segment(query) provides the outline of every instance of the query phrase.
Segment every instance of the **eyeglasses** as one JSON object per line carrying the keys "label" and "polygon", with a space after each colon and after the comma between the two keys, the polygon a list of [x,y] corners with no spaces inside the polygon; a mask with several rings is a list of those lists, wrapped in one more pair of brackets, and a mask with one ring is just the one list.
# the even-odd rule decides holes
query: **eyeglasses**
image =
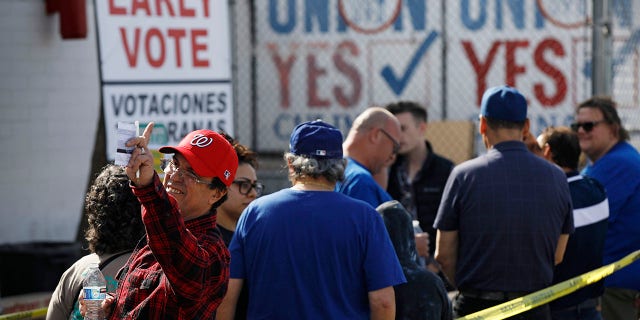
{"label": "eyeglasses", "polygon": [[573,131],[576,132],[582,127],[585,132],[591,132],[595,126],[599,124],[605,122],[605,120],[601,120],[597,121],[585,122],[580,122],[572,123],[570,126]]}
{"label": "eyeglasses", "polygon": [[166,161],[162,163],[162,167],[166,174],[170,174],[173,176],[177,176],[184,180],[207,185],[211,184],[211,182],[203,180],[203,179],[194,173],[185,169],[178,167],[173,160],[166,162]]}
{"label": "eyeglasses", "polygon": [[381,128],[379,128],[382,133],[392,141],[393,145],[393,154],[397,154],[398,153],[400,149],[400,145],[399,142],[394,139],[385,129]]}
{"label": "eyeglasses", "polygon": [[242,179],[240,180],[236,180],[232,183],[238,185],[239,189],[239,192],[243,195],[247,195],[252,191],[250,190],[255,189],[256,193],[256,196],[260,196],[262,193],[264,189],[264,185],[260,182],[257,181],[253,183],[250,180],[246,179]]}

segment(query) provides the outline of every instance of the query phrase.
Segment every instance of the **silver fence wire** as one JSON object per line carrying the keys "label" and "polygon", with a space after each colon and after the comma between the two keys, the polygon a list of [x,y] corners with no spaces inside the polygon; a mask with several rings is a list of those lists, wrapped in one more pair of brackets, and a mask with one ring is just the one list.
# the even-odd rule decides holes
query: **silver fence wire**
{"label": "silver fence wire", "polygon": [[[261,154],[272,155],[280,162],[282,153],[287,150],[289,135],[295,125],[303,121],[321,118],[337,126],[346,134],[354,118],[367,107],[403,100],[417,101],[428,109],[429,122],[445,124],[429,134],[429,138],[440,141],[437,152],[448,154],[462,148],[471,148],[466,154],[468,158],[484,151],[477,134],[471,134],[471,143],[464,143],[477,120],[482,92],[489,87],[504,84],[518,88],[528,99],[532,133],[536,135],[548,126],[569,125],[573,120],[575,106],[592,95],[593,40],[593,0],[326,0],[260,0],[232,2],[237,135]],[[612,34],[611,47],[594,49],[610,55],[612,63],[610,86],[624,125],[632,134],[632,143],[640,147],[640,2],[629,0],[608,1],[610,10],[609,30]],[[453,122],[471,123],[471,129],[467,126],[447,126]]]}

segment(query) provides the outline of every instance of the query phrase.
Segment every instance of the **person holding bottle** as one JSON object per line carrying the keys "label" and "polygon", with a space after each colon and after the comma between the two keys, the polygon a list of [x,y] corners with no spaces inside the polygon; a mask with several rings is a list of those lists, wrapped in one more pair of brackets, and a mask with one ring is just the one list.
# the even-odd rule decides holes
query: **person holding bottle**
{"label": "person holding bottle", "polygon": [[238,164],[236,153],[230,143],[220,134],[210,130],[195,130],[186,135],[177,146],[160,147],[159,152],[174,154],[166,169],[163,184],[153,168],[153,157],[147,148],[154,124],[150,122],[142,135],[129,140],[126,145],[135,148],[126,167],[132,190],[142,205],[142,217],[147,236],[136,248],[128,262],[118,275],[119,285],[115,295],[107,297],[103,306],[109,319],[212,319],[225,293],[228,281],[230,256],[216,225],[216,209],[226,200],[228,188],[234,180]]}
{"label": "person holding bottle", "polygon": [[89,226],[85,233],[85,237],[88,242],[90,253],[77,261],[63,273],[58,284],[53,293],[47,311],[46,320],[65,319],[82,319],[77,302],[78,295],[83,287],[83,274],[89,265],[93,263],[98,264],[107,281],[107,292],[115,292],[117,285],[115,278],[118,271],[127,261],[133,249],[145,233],[144,226],[142,222],[140,204],[129,185],[129,180],[123,167],[112,165],[106,165],[95,179],[85,199],[85,208]]}

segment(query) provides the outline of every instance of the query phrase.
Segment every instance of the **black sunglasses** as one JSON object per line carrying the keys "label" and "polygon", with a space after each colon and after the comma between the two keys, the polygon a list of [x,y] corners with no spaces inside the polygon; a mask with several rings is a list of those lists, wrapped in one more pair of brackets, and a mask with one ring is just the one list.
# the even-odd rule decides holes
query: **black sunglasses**
{"label": "black sunglasses", "polygon": [[593,130],[594,127],[600,123],[602,123],[606,121],[604,120],[600,120],[598,121],[584,122],[580,122],[572,123],[570,126],[573,131],[576,132],[582,127],[585,132],[589,132]]}
{"label": "black sunglasses", "polygon": [[237,180],[233,181],[233,184],[237,184],[239,188],[239,192],[243,195],[248,195],[251,190],[251,189],[255,189],[257,197],[261,196],[262,193],[264,189],[264,185],[260,182],[257,181],[253,183],[249,180],[243,179],[239,179],[241,180]]}

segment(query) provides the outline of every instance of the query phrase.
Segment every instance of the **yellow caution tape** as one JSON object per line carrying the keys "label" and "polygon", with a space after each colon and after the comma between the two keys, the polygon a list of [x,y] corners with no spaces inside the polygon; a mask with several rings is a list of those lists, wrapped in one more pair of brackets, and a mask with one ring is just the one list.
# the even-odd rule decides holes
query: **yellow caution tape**
{"label": "yellow caution tape", "polygon": [[47,307],[42,307],[44,308],[35,309],[27,311],[13,313],[4,315],[0,315],[0,320],[14,320],[23,319],[42,318],[46,316],[47,311]]}
{"label": "yellow caution tape", "polygon": [[457,319],[458,320],[497,320],[504,319],[529,310],[571,293],[581,288],[596,282],[613,273],[627,266],[640,258],[640,249],[615,262],[578,276],[533,293],[501,304]]}
{"label": "yellow caution tape", "polygon": [[[455,320],[501,320],[529,310],[571,293],[581,288],[596,282],[613,273],[629,265],[640,258],[640,249],[615,262],[581,275],[562,282],[547,288],[513,300],[501,304],[457,319]],[[9,320],[28,319],[46,316],[47,308],[43,308],[3,315],[0,315],[0,320]]]}

